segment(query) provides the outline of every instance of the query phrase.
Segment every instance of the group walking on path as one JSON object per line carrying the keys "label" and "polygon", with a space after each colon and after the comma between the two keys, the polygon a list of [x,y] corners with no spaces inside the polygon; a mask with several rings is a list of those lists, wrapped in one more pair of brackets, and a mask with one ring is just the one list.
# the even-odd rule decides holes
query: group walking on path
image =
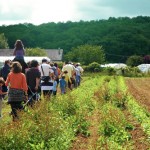
{"label": "group walking on path", "polygon": [[56,96],[57,94],[58,89],[60,89],[60,94],[65,94],[68,90],[72,90],[74,86],[75,87],[79,87],[81,79],[81,74],[83,73],[83,69],[78,62],[76,65],[70,62],[65,62],[65,63],[62,68],[59,68],[57,63],[49,62],[47,59],[43,58],[41,63],[40,63],[36,60],[32,60],[31,62],[27,62],[27,64],[24,60],[25,50],[23,44],[21,40],[17,40],[15,44],[14,52],[13,55],[15,56],[14,60],[7,60],[4,62],[4,66],[1,68],[0,73],[0,117],[2,117],[2,101],[5,96],[8,95],[8,105],[9,103],[11,107],[11,111],[10,113],[13,117],[14,122],[18,117],[17,112],[22,110],[24,109],[23,104],[23,102],[26,103],[32,107],[37,100],[42,96],[48,98],[50,98],[50,96]]}

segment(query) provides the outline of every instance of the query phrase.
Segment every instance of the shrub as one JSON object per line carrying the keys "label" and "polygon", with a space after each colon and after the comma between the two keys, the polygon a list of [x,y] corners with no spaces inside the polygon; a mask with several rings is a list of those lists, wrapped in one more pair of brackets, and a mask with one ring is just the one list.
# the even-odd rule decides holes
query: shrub
{"label": "shrub", "polygon": [[90,64],[84,68],[86,70],[84,71],[95,72],[99,72],[100,70],[100,65],[96,62],[94,62]]}
{"label": "shrub", "polygon": [[105,67],[107,68],[102,68],[102,72],[105,74],[110,75],[115,75],[116,74],[116,70],[114,68],[110,67]]}
{"label": "shrub", "polygon": [[127,64],[129,66],[134,67],[139,65],[143,63],[143,57],[135,55],[131,56],[127,59],[126,65]]}

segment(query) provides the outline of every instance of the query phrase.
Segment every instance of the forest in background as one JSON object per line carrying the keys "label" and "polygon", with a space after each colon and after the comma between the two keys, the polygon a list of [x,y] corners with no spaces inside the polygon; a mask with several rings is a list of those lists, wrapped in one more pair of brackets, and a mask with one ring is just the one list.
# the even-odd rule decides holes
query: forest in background
{"label": "forest in background", "polygon": [[107,62],[125,62],[129,56],[136,55],[141,56],[150,55],[150,17],[146,16],[138,16],[133,18],[125,17],[121,17],[117,18],[111,17],[107,20],[97,20],[85,21],[73,22],[69,21],[65,23],[61,22],[57,23],[52,22],[39,25],[35,25],[28,23],[12,25],[7,25],[9,26],[4,25],[0,26],[0,34],[4,33],[8,43],[9,48],[14,48],[14,44],[16,39],[20,39],[24,42],[25,48],[34,48],[38,47],[44,49],[56,49],[60,48],[64,50],[64,54],[66,54],[72,50],[72,48],[78,47],[78,46],[87,44],[92,45],[101,46],[103,47]]}

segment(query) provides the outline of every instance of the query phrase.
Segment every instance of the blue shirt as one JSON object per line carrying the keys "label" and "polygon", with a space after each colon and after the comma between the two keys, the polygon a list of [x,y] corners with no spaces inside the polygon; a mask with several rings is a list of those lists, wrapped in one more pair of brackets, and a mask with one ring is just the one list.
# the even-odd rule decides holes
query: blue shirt
{"label": "blue shirt", "polygon": [[66,81],[64,79],[60,79],[60,88],[62,88],[66,87]]}

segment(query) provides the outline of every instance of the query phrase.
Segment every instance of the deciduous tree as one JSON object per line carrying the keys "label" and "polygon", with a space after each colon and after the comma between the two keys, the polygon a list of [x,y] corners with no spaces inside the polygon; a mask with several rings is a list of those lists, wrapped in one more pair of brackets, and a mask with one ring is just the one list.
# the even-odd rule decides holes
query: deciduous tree
{"label": "deciduous tree", "polygon": [[7,40],[3,32],[1,35],[0,33],[0,49],[4,49],[8,48],[8,45]]}

